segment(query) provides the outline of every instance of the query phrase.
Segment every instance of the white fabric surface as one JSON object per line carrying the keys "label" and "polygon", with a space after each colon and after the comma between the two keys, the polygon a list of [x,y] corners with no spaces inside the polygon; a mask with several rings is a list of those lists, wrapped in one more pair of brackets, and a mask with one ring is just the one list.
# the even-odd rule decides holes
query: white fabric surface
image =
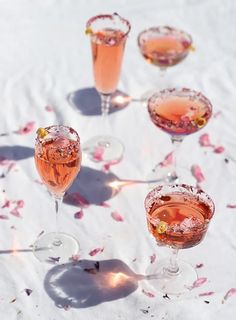
{"label": "white fabric surface", "polygon": [[[227,208],[227,204],[236,204],[235,190],[236,186],[236,133],[235,129],[236,43],[235,23],[236,3],[232,0],[157,0],[86,1],[82,0],[19,0],[0,0],[0,105],[1,133],[9,133],[0,137],[0,156],[7,158],[11,162],[0,166],[0,174],[4,173],[12,162],[16,164],[5,177],[0,179],[1,207],[7,199],[11,200],[10,208],[1,208],[0,214],[9,217],[0,221],[0,320],[46,319],[51,320],[73,319],[100,320],[137,319],[180,320],[236,319],[236,296],[232,296],[222,303],[223,297],[230,288],[236,288],[235,270],[236,266],[236,209]],[[57,281],[57,293],[62,291],[78,301],[73,303],[56,296],[48,288],[50,277],[60,267],[38,262],[29,248],[42,230],[46,232],[55,230],[55,215],[52,201],[45,188],[34,180],[39,179],[34,165],[33,154],[35,131],[22,135],[14,133],[30,121],[35,121],[35,128],[59,123],[69,125],[79,132],[82,143],[102,129],[100,116],[82,114],[69,98],[84,89],[93,87],[93,80],[89,39],[84,33],[86,20],[90,17],[99,13],[115,11],[130,20],[132,28],[126,47],[119,89],[136,98],[149,89],[182,86],[200,91],[211,100],[215,114],[220,111],[217,117],[213,118],[205,129],[185,139],[178,156],[178,163],[190,168],[192,164],[199,164],[206,178],[202,186],[215,201],[216,211],[207,235],[201,244],[193,248],[180,252],[180,256],[194,265],[204,263],[203,267],[198,269],[199,277],[207,277],[208,281],[200,287],[193,290],[188,296],[177,301],[165,299],[144,281],[139,281],[129,288],[112,293],[107,289],[95,288],[94,284],[87,284],[73,268],[67,272],[62,268],[63,277]],[[60,220],[60,229],[75,236],[81,244],[80,259],[99,261],[118,259],[118,267],[125,266],[137,274],[143,274],[150,263],[150,256],[156,253],[158,259],[168,256],[168,248],[158,248],[147,230],[143,203],[148,190],[147,184],[136,184],[124,187],[113,197],[109,197],[109,191],[95,179],[106,179],[105,175],[94,170],[101,170],[101,166],[93,163],[84,156],[82,170],[76,182],[77,189],[93,203],[84,210],[84,216],[81,220],[73,218],[79,207],[64,203]],[[121,179],[145,180],[152,167],[163,159],[171,150],[170,138],[152,125],[145,108],[140,103],[134,102],[122,110],[112,113],[109,117],[112,133],[125,144],[124,159],[118,164],[111,167],[111,172]],[[193,38],[196,52],[190,53],[186,60],[167,71],[167,75],[161,79],[159,69],[147,64],[139,53],[136,40],[139,32],[148,27],[163,24],[178,27],[189,32]],[[225,153],[217,154],[210,148],[200,147],[198,140],[203,133],[208,133],[213,144],[225,146]],[[16,200],[24,200],[25,204],[20,210],[21,218],[10,214]],[[124,217],[124,222],[117,222],[110,216],[115,210]],[[88,252],[99,247],[105,249],[91,258]],[[199,293],[213,291],[213,296],[199,297]],[[142,290],[154,293],[156,297],[150,298]],[[103,201],[111,207],[93,205]],[[45,106],[52,106],[55,111],[47,112]],[[30,296],[25,292],[25,288],[33,290]]]}

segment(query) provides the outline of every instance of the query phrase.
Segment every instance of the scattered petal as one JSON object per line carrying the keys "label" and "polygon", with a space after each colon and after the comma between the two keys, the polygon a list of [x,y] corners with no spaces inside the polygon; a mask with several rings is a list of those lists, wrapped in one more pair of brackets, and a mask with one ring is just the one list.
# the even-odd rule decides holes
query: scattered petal
{"label": "scattered petal", "polygon": [[15,162],[11,162],[8,166],[6,174],[7,173],[9,173],[12,169],[16,167],[16,163]]}
{"label": "scattered petal", "polygon": [[5,202],[2,207],[3,208],[9,208],[10,206],[10,200],[5,200]]}
{"label": "scattered petal", "polygon": [[75,213],[74,216],[75,219],[82,219],[84,215],[82,208],[81,210]]}
{"label": "scattered petal", "polygon": [[154,254],[150,256],[150,263],[153,264],[156,260],[156,255],[154,252]]}
{"label": "scattered petal", "polygon": [[214,294],[216,292],[211,291],[210,292],[206,292],[202,293],[199,294],[199,297],[206,296],[210,296]]}
{"label": "scattered petal", "polygon": [[200,167],[201,166],[196,165],[192,165],[191,170],[192,174],[196,179],[198,183],[200,183],[204,181],[205,179]]}
{"label": "scattered petal", "polygon": [[207,278],[205,277],[201,277],[203,278],[198,278],[193,284],[190,288],[191,289],[193,289],[199,287],[204,284],[207,280]]}
{"label": "scattered petal", "polygon": [[204,147],[214,147],[214,146],[210,141],[209,134],[205,133],[206,134],[202,134],[199,138],[199,144]]}
{"label": "scattered petal", "polygon": [[0,215],[0,219],[5,220],[9,219],[9,217],[5,215],[1,214]]}
{"label": "scattered petal", "polygon": [[123,216],[118,213],[118,212],[114,211],[116,212],[112,212],[111,215],[114,220],[118,222],[120,222],[124,221],[124,218],[122,217]]}
{"label": "scattered petal", "polygon": [[35,121],[31,121],[27,123],[26,124],[25,126],[21,128],[17,131],[14,133],[20,134],[24,134],[22,135],[30,133],[34,130],[35,126]]}
{"label": "scattered petal", "polygon": [[223,299],[226,300],[230,297],[236,294],[236,288],[230,288],[232,289],[228,290]]}
{"label": "scattered petal", "polygon": [[236,204],[227,204],[227,208],[236,208]]}
{"label": "scattered petal", "polygon": [[101,206],[106,208],[110,208],[111,207],[109,203],[105,202],[103,202],[99,204]]}
{"label": "scattered petal", "polygon": [[202,263],[198,264],[197,264],[195,268],[201,268],[205,265]]}
{"label": "scattered petal", "polygon": [[32,294],[31,293],[34,291],[31,289],[26,289],[24,290],[28,296]]}
{"label": "scattered petal", "polygon": [[103,170],[105,171],[109,171],[110,170],[110,166],[115,165],[119,163],[120,163],[121,159],[116,159],[112,160],[103,165]]}
{"label": "scattered petal", "polygon": [[213,151],[214,151],[214,152],[219,154],[224,152],[225,150],[226,149],[222,146],[217,146],[219,147],[215,147]]}
{"label": "scattered petal", "polygon": [[73,255],[72,255],[70,259],[71,260],[74,262],[78,262],[80,260],[80,256],[77,254]]}
{"label": "scattered petal", "polygon": [[14,209],[10,211],[10,214],[14,215],[16,217],[21,218],[20,212],[19,212],[17,207],[15,208]]}
{"label": "scattered petal", "polygon": [[89,252],[90,257],[91,256],[93,256],[99,253],[102,253],[104,250],[104,248],[96,248],[92,250]]}
{"label": "scattered petal", "polygon": [[48,106],[45,107],[45,110],[49,112],[53,112],[54,110],[54,108],[53,107],[48,105]]}
{"label": "scattered petal", "polygon": [[163,167],[173,164],[174,159],[173,154],[173,152],[172,152],[168,154],[167,154],[162,162],[159,163],[161,167]]}
{"label": "scattered petal", "polygon": [[19,200],[15,203],[17,204],[17,208],[23,208],[25,204],[24,201],[25,200]]}
{"label": "scattered petal", "polygon": [[90,205],[89,201],[85,199],[85,198],[80,195],[80,193],[76,192],[75,193],[67,194],[66,195],[64,198],[65,202],[76,206],[81,206],[79,207],[85,208],[89,206]]}
{"label": "scattered petal", "polygon": [[155,294],[152,293],[143,289],[142,292],[143,293],[147,296],[151,298],[155,297]]}

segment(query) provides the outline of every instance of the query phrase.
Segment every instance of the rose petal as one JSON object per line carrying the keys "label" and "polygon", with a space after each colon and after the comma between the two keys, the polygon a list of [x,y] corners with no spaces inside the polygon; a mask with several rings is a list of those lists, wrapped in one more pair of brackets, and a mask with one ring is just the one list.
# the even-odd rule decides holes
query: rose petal
{"label": "rose petal", "polygon": [[20,212],[19,212],[17,207],[15,208],[14,209],[10,211],[10,214],[14,215],[16,217],[20,218],[21,217]]}
{"label": "rose petal", "polygon": [[104,147],[99,146],[95,148],[92,156],[93,158],[93,160],[98,161],[103,161],[103,155],[105,150]]}
{"label": "rose petal", "polygon": [[147,296],[151,298],[155,297],[155,294],[152,293],[143,289],[142,292],[143,293]]}
{"label": "rose petal", "polygon": [[214,147],[214,146],[210,141],[209,134],[205,133],[206,134],[202,134],[199,138],[199,144],[204,147]]}
{"label": "rose petal", "polygon": [[123,215],[121,215],[117,212],[112,212],[111,215],[114,220],[118,222],[120,222],[124,221],[124,218],[121,216]]}
{"label": "rose petal", "polygon": [[17,208],[23,208],[25,204],[24,201],[25,200],[19,200],[15,203],[17,203]]}
{"label": "rose petal", "polygon": [[207,278],[205,277],[201,277],[203,278],[199,278],[195,281],[194,282],[192,286],[189,288],[191,289],[199,287],[204,284],[207,280]]}
{"label": "rose petal", "polygon": [[74,216],[75,219],[82,219],[84,215],[82,208],[81,210],[75,213]]}
{"label": "rose petal", "polygon": [[75,193],[67,194],[66,195],[64,198],[67,203],[85,208],[89,206],[90,205],[89,201],[80,195],[80,193],[76,192]]}
{"label": "rose petal", "polygon": [[104,249],[105,248],[96,248],[92,250],[89,252],[90,257],[91,256],[93,256],[99,253],[102,253]]}
{"label": "rose petal", "polygon": [[1,214],[0,215],[0,219],[5,220],[9,219],[9,217],[5,215]]}
{"label": "rose petal", "polygon": [[205,296],[210,296],[214,294],[214,292],[212,291],[208,292],[200,293],[199,295],[200,297]]}
{"label": "rose petal", "polygon": [[174,160],[173,156],[173,152],[172,152],[168,154],[167,154],[162,162],[161,162],[158,164],[162,167],[164,167],[172,164]]}
{"label": "rose petal", "polygon": [[71,259],[72,261],[76,262],[80,260],[80,256],[77,254],[73,255],[72,254]]}
{"label": "rose petal", "polygon": [[228,290],[224,297],[224,300],[226,300],[230,297],[236,294],[236,288],[230,288],[232,289]]}
{"label": "rose petal", "polygon": [[230,208],[236,208],[236,204],[227,204],[227,206],[225,207]]}
{"label": "rose petal", "polygon": [[99,204],[101,206],[106,208],[110,208],[111,207],[109,203],[105,202],[103,202]]}
{"label": "rose petal", "polygon": [[155,262],[156,260],[156,255],[154,252],[154,254],[150,256],[150,262],[151,264]]}
{"label": "rose petal", "polygon": [[15,132],[18,134],[26,134],[31,133],[34,129],[35,125],[35,121],[31,121],[27,123],[26,124],[26,125],[18,130],[18,131]]}
{"label": "rose petal", "polygon": [[7,172],[8,174],[15,166],[16,168],[16,163],[14,162],[12,162],[8,165]]}
{"label": "rose petal", "polygon": [[222,146],[217,146],[219,147],[215,147],[213,151],[214,151],[214,152],[219,154],[224,152],[225,150],[226,149]]}
{"label": "rose petal", "polygon": [[115,165],[121,162],[121,159],[115,159],[113,160],[112,160],[103,165],[103,170],[105,171],[109,171],[110,170],[110,166]]}
{"label": "rose petal", "polygon": [[198,183],[200,183],[204,181],[205,179],[200,167],[201,166],[196,165],[192,165],[191,170],[192,174],[196,179]]}
{"label": "rose petal", "polygon": [[10,206],[10,200],[5,200],[5,202],[2,207],[3,208],[9,208]]}

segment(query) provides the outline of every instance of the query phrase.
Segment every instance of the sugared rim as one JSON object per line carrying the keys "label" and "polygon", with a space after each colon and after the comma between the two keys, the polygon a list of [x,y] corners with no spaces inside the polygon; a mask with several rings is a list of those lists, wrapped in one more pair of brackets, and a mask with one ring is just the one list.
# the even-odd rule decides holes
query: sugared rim
{"label": "sugared rim", "polygon": [[155,33],[159,35],[165,34],[170,35],[176,35],[184,37],[182,38],[188,40],[189,45],[186,48],[186,50],[190,48],[192,44],[192,39],[191,35],[184,31],[180,29],[163,25],[165,26],[156,26],[148,28],[140,32],[137,38],[137,41],[139,46],[142,45],[141,42],[142,38],[146,33],[151,32]]}
{"label": "sugared rim", "polygon": [[117,13],[116,12],[112,14],[100,14],[92,17],[87,21],[86,25],[86,29],[92,28],[91,27],[92,23],[98,19],[109,19],[113,20],[115,18],[113,17],[118,17],[122,23],[124,23],[127,27],[127,31],[122,35],[121,39],[127,36],[131,29],[131,26],[129,21],[122,17]]}
{"label": "sugared rim", "polygon": [[150,210],[153,203],[157,200],[158,200],[162,201],[161,197],[172,194],[188,194],[194,197],[199,198],[199,200],[203,202],[209,207],[211,211],[211,215],[209,218],[210,220],[213,216],[215,211],[215,205],[213,201],[209,195],[204,191],[201,189],[197,187],[185,184],[176,184],[172,185],[170,184],[168,185],[159,185],[157,186],[148,193],[145,199],[144,203],[145,209],[147,213],[148,214]]}
{"label": "sugared rim", "polygon": [[[45,129],[48,133],[49,134],[53,132],[52,130],[55,129],[56,131],[57,127],[59,130],[64,129],[62,130],[67,130],[70,134],[74,135],[75,139],[73,139],[74,142],[80,145],[80,138],[78,133],[72,128],[68,126],[62,125],[53,125],[49,126],[42,128]],[[44,139],[48,136],[47,135],[44,137],[43,138],[38,135],[37,135],[36,139],[36,143],[40,143],[39,144],[47,140],[48,139]],[[65,149],[68,147],[61,147],[61,149]]]}
{"label": "sugared rim", "polygon": [[185,97],[191,97],[192,99],[202,101],[207,107],[210,111],[210,113],[212,113],[212,109],[213,107],[209,99],[200,92],[192,89],[186,88],[168,88],[158,91],[151,96],[148,100],[147,105],[149,109],[149,105],[154,102],[158,99],[164,99],[172,96]]}

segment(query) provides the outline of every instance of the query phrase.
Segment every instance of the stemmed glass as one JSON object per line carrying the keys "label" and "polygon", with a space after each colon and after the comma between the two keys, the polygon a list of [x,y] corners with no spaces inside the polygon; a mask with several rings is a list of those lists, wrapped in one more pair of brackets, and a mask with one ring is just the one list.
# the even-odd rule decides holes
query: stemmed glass
{"label": "stemmed glass", "polygon": [[211,103],[202,93],[186,88],[177,89],[173,88],[174,89],[167,89],[154,93],[148,101],[148,105],[147,106],[150,117],[153,123],[159,128],[170,135],[174,149],[173,154],[173,160],[170,166],[165,166],[156,165],[149,176],[150,181],[158,181],[164,183],[179,183],[179,178],[176,171],[176,163],[175,154],[184,137],[188,135],[196,132],[203,128],[206,125],[212,114],[212,107]]}
{"label": "stemmed glass", "polygon": [[[126,41],[131,27],[129,22],[116,13],[112,14],[105,14],[96,16],[89,19],[86,25],[86,34],[90,35],[93,64],[93,70],[96,89],[100,95],[101,99],[101,110],[104,120],[103,131],[107,126],[107,118],[109,111],[112,95],[116,90],[120,75],[122,62]],[[123,145],[119,140],[109,135],[102,135],[93,137],[83,145],[83,151],[87,153],[92,160],[98,161],[97,157],[94,157],[94,153],[99,152],[102,156],[98,159],[102,161],[118,160],[122,158],[123,152]]]}
{"label": "stemmed glass", "polygon": [[[168,26],[158,26],[149,28],[139,33],[137,41],[140,52],[147,62],[153,65],[158,66],[162,76],[166,73],[166,69],[179,63],[186,58],[192,48],[192,38],[187,32]],[[146,97],[146,99],[152,95],[153,91],[151,91],[145,94],[144,94],[143,98]]]}
{"label": "stemmed glass", "polygon": [[53,125],[48,127],[38,129],[35,146],[35,162],[37,170],[43,182],[47,188],[55,202],[56,218],[56,232],[44,234],[37,239],[34,245],[34,255],[41,261],[67,261],[72,255],[78,253],[79,245],[76,239],[70,235],[64,233],[58,232],[58,217],[64,194],[71,185],[80,170],[82,153],[81,155],[80,139],[78,133],[73,129],[69,127],[61,125]]}
{"label": "stemmed glass", "polygon": [[147,221],[149,231],[153,236],[159,246],[167,246],[173,249],[170,259],[155,262],[148,268],[146,277],[154,287],[158,290],[168,294],[179,294],[187,292],[192,286],[197,279],[197,274],[195,269],[186,262],[178,260],[177,256],[179,249],[184,249],[193,247],[200,243],[203,239],[207,231],[210,222],[213,216],[215,207],[213,201],[204,191],[189,185],[181,184],[183,185],[161,185],[156,187],[147,194],[145,201],[145,205]]}

